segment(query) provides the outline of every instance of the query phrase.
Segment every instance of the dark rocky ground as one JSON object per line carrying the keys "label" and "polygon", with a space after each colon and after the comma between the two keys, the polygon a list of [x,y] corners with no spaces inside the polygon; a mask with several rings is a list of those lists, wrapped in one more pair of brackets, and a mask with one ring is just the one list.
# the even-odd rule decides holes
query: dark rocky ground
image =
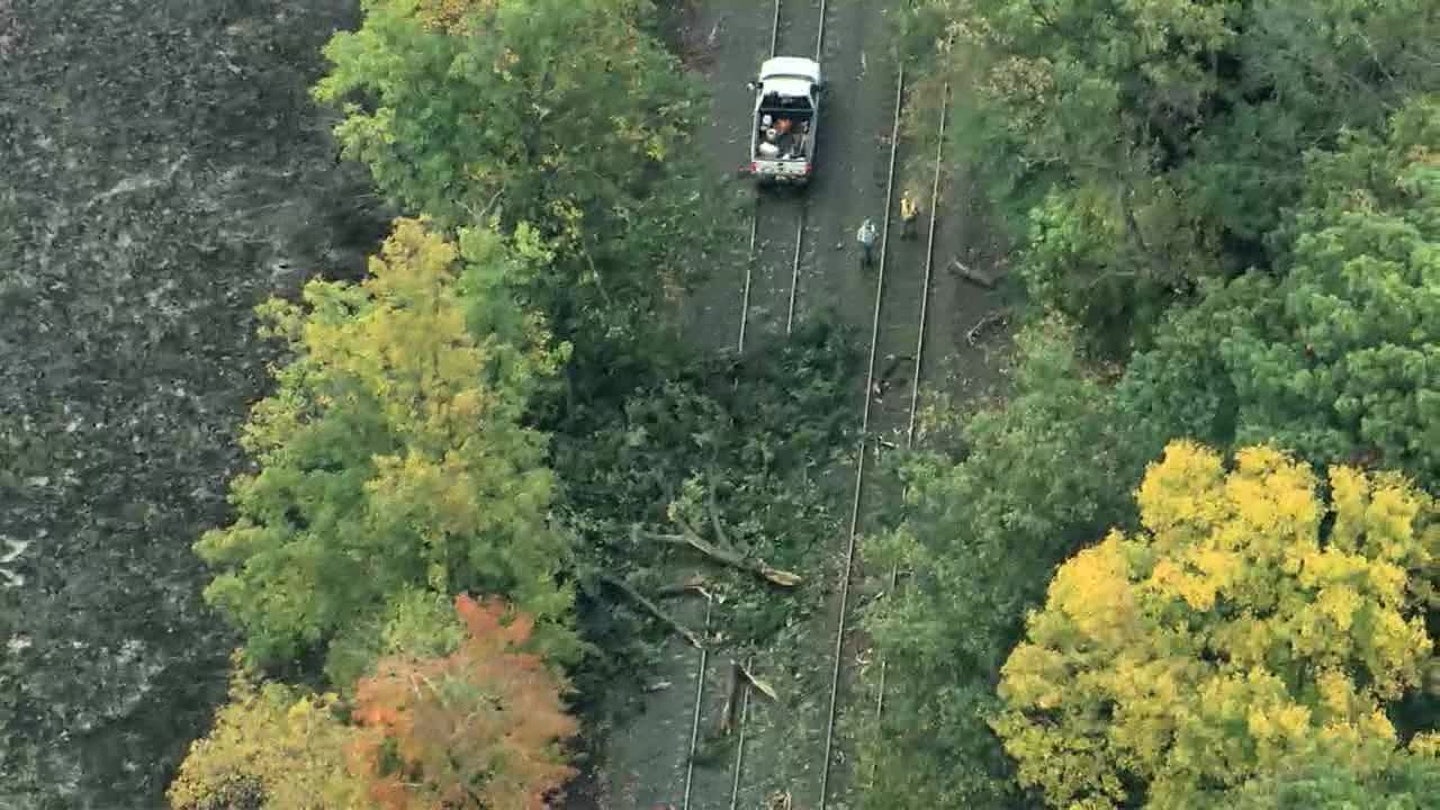
{"label": "dark rocky ground", "polygon": [[206,577],[189,547],[203,529],[226,519],[225,482],[241,461],[233,438],[247,406],[264,390],[268,349],[253,338],[252,306],[271,293],[294,290],[308,273],[353,273],[384,226],[363,175],[336,164],[324,121],[305,93],[320,69],[319,48],[335,28],[350,26],[356,11],[351,0],[0,0],[0,378],[0,635],[6,644],[0,674],[0,808],[123,808],[156,806],[171,769],[223,693],[226,656],[233,640],[198,596]]}

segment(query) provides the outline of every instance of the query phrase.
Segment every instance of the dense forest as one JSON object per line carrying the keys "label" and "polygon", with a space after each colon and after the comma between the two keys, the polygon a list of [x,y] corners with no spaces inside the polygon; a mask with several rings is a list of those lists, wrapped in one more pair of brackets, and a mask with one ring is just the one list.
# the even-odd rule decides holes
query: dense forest
{"label": "dense forest", "polygon": [[[292,8],[281,2],[13,4],[0,0],[7,164],[0,187],[0,301],[4,301],[0,555],[1,805],[22,807],[325,808],[521,808],[559,805],[603,755],[605,731],[632,710],[667,639],[723,646],[737,658],[794,639],[823,602],[848,489],[830,471],[855,459],[864,338],[823,312],[741,354],[700,348],[685,335],[685,302],[746,259],[741,234],[750,196],[697,150],[708,87],[680,55],[679,4],[636,0],[367,0]],[[1440,793],[1440,173],[1440,7],[1431,2],[918,0],[891,4],[895,56],[919,77],[906,101],[918,117],[950,93],[946,177],[978,200],[1006,245],[1017,323],[1005,383],[981,399],[928,387],[916,442],[883,455],[884,528],[860,540],[867,568],[897,571],[896,587],[866,593],[858,611],[885,708],[842,729],[855,746],[850,807],[1429,808]],[[672,607],[696,590],[722,607],[699,626]]]}
{"label": "dense forest", "polygon": [[869,610],[866,621],[891,670],[886,713],[867,741],[868,807],[1356,806],[1429,807],[1440,781],[1435,735],[1440,684],[1433,643],[1437,628],[1435,488],[1440,481],[1440,219],[1440,8],[1425,2],[1080,3],[940,0],[918,8],[907,39],[956,90],[956,163],[969,171],[1007,224],[1029,309],[1008,399],[932,419],[929,441],[900,467],[907,511],[870,549],[908,572],[897,594]]}

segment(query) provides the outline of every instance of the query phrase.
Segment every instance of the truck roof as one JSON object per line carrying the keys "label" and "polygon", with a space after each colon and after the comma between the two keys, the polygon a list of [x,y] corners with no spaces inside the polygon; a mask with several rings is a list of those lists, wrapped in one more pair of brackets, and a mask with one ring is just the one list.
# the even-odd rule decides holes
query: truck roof
{"label": "truck roof", "polygon": [[820,78],[820,66],[815,60],[798,57],[774,57],[761,64],[760,77],[768,92],[777,92],[783,95],[807,95],[811,85],[818,82]]}

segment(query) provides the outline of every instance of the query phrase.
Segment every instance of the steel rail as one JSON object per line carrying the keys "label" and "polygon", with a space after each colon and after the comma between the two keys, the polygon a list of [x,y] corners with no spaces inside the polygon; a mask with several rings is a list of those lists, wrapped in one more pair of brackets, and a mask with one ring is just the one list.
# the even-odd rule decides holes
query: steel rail
{"label": "steel rail", "polygon": [[860,504],[868,446],[871,391],[874,384],[875,361],[879,338],[880,320],[883,298],[890,220],[890,203],[893,193],[904,85],[904,64],[902,60],[897,71],[894,114],[892,126],[884,208],[872,325],[860,435],[844,565],[841,582],[840,610],[834,646],[834,656],[827,718],[818,810],[825,810],[829,796],[829,781],[833,763],[834,734],[838,702],[839,684],[848,609],[848,602],[858,529]]}
{"label": "steel rail", "polygon": [[[743,353],[746,343],[749,310],[753,283],[761,199],[757,193],[751,220],[736,347],[737,351]],[[708,647],[701,647],[697,670],[697,681],[682,806],[686,810],[690,807],[693,784],[694,756],[698,746],[700,723],[704,700],[705,672],[708,665]],[[785,330],[787,336],[793,332],[808,206],[807,199],[801,205],[795,233]],[[743,769],[747,722],[749,715],[750,690],[748,684],[743,689],[730,801],[730,810],[736,810]],[[827,0],[820,0],[814,59],[819,62],[823,54]],[[771,37],[769,52],[771,58],[777,56],[782,0],[774,0]],[[707,632],[710,626],[713,601],[707,601],[704,626]],[[892,148],[891,171],[893,176],[894,153]],[[871,363],[873,376],[873,348]]]}
{"label": "steel rail", "polygon": [[[907,450],[912,449],[914,444],[920,380],[928,313],[928,301],[931,288],[936,221],[940,180],[950,92],[950,85],[947,81],[943,89],[932,183],[927,242],[924,265],[924,281],[919,318],[919,330],[911,386],[911,394],[905,446]],[[887,661],[882,658],[879,663],[875,719],[877,726],[883,714],[887,679]],[[893,594],[897,588],[899,568],[897,563],[890,570],[888,582],[888,593]],[[875,776],[872,770],[871,779]]]}
{"label": "steel rail", "polygon": [[[692,723],[682,800],[682,810],[689,810],[693,781],[695,752],[697,748],[702,710],[706,667],[708,662],[708,646],[701,645],[696,682],[696,696],[693,710]],[[704,624],[708,634],[714,600],[707,596]]]}
{"label": "steel rail", "polygon": [[[682,810],[690,810],[694,777],[694,761],[699,739],[700,724],[703,712],[706,670],[709,662],[708,647],[701,646],[696,672],[696,686],[682,800]],[[736,347],[737,353],[743,353],[746,342],[748,317],[753,281],[761,200],[757,193],[749,231],[746,268],[743,285]],[[796,239],[796,253],[792,267],[792,284],[786,330],[788,335],[793,319],[801,243],[804,221],[802,208],[802,216]],[[731,804],[733,810],[737,798],[749,694],[746,689],[740,721],[740,743],[737,754]],[[772,59],[777,53],[782,0],[774,0],[769,54]],[[707,638],[712,619],[713,599],[707,598],[704,626]]]}

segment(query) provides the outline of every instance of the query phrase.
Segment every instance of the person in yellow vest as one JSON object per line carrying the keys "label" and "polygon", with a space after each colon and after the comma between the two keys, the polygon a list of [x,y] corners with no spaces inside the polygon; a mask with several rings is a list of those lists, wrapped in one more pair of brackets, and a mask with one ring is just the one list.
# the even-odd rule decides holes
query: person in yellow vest
{"label": "person in yellow vest", "polygon": [[902,224],[902,238],[913,238],[916,234],[916,220],[918,219],[919,209],[913,193],[907,190],[902,195],[900,203],[900,209]]}

